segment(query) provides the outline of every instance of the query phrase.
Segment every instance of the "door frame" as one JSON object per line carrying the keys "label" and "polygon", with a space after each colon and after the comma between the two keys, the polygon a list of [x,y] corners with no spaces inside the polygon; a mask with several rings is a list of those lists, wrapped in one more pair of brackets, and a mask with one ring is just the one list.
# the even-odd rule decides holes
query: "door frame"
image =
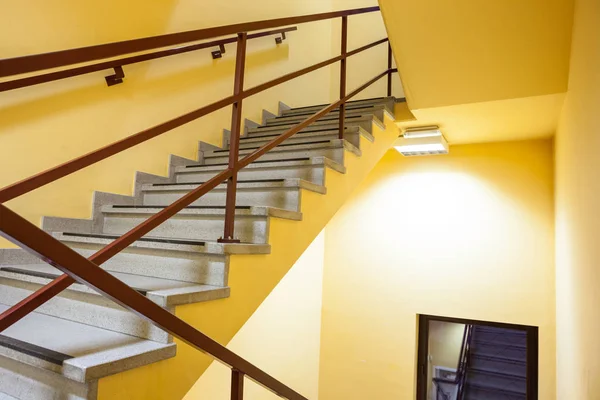
{"label": "door frame", "polygon": [[527,333],[527,347],[526,366],[527,370],[526,383],[527,393],[526,400],[538,400],[539,364],[539,328],[535,326],[521,325],[514,324],[449,317],[429,315],[425,314],[418,314],[417,327],[418,331],[417,340],[416,391],[416,400],[427,400],[427,388],[428,354],[429,322],[434,321],[465,324],[470,324],[523,331]]}

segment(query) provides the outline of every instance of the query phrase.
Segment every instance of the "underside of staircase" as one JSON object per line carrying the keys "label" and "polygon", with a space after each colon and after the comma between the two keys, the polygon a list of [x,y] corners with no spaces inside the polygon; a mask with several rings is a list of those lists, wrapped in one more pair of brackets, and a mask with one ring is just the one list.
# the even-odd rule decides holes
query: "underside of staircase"
{"label": "underside of staircase", "polygon": [[[220,185],[102,266],[114,276],[219,342],[226,344],[256,309],[399,135],[393,113],[400,103],[391,97],[347,102],[344,139],[339,139],[337,109],[296,134],[240,172],[238,180],[235,232],[241,244],[227,244],[216,242],[223,234],[225,211],[226,185]],[[0,335],[0,399],[180,399],[210,363],[210,359],[138,316],[128,311],[84,285],[75,284]],[[169,176],[163,177],[137,172],[132,197],[100,192],[94,193],[92,218],[84,220],[45,216],[42,228],[84,256],[88,257],[134,227],[225,169],[228,161],[228,138],[225,134],[223,149],[201,142],[197,161],[171,155]],[[60,275],[60,271],[19,249],[0,249],[0,311],[5,310]],[[247,155],[320,110],[323,106],[291,108],[281,104],[278,117],[265,111],[262,124],[247,123],[240,145],[240,157]],[[144,388],[132,384],[140,374],[153,383]]]}

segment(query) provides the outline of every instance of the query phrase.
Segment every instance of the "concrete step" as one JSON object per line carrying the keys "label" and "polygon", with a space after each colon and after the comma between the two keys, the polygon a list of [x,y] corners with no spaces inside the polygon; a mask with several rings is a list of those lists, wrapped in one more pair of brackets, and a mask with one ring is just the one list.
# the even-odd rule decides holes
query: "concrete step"
{"label": "concrete step", "polygon": [[[295,179],[243,180],[238,180],[236,196],[236,206],[261,206],[279,208],[287,210],[299,211],[302,189],[324,194],[326,193],[326,188],[304,180],[293,178]],[[150,206],[168,206],[205,182],[188,182],[186,183],[160,184],[146,185],[142,186],[142,197],[143,205]],[[227,185],[222,183],[190,205],[195,206],[202,206],[206,207],[219,206],[224,206],[226,202]]]}
{"label": "concrete step", "polygon": [[[256,162],[249,165],[243,169],[238,173],[238,180],[284,179],[296,178],[319,185],[324,185],[327,169],[331,169],[341,173],[345,173],[345,169],[342,165],[335,162],[324,157],[318,157],[308,158],[309,157],[295,160],[281,160],[269,162]],[[176,168],[175,177],[176,183],[203,182],[208,180],[224,170],[227,166],[213,165],[215,166],[191,165]]]}
{"label": "concrete step", "polygon": [[[335,139],[337,140],[329,140],[314,142],[310,144],[295,144],[289,146],[285,145],[271,151],[259,158],[260,161],[293,159],[322,156],[330,159],[338,163],[343,165],[344,159],[345,151],[349,151],[360,157],[360,150],[345,140]],[[203,153],[203,159],[204,165],[209,165],[222,164],[228,162],[229,156],[229,150],[218,150]],[[241,159],[255,151],[251,149],[244,149],[239,152]]]}
{"label": "concrete step", "polygon": [[[185,209],[152,231],[146,237],[169,237],[185,239],[202,239],[214,241],[222,237],[224,227],[225,211],[224,207],[213,207],[205,208],[191,207]],[[280,218],[292,220],[302,220],[302,214],[298,212],[267,207],[238,207],[236,211],[235,226],[235,237],[245,243],[251,243],[264,244],[268,243],[269,221],[270,217]],[[104,206],[102,210],[104,221],[103,233],[120,235],[127,232],[164,208],[152,206],[142,206],[121,208],[117,206]]]}
{"label": "concrete step", "polygon": [[[290,138],[285,140],[278,148],[282,146],[285,147],[294,144],[303,144],[320,143],[327,141],[335,140],[339,139],[338,130],[327,130],[325,131],[304,133],[295,135]],[[241,139],[240,144],[240,149],[258,149],[275,139],[280,135],[276,134],[257,137],[255,136],[249,136]],[[361,136],[370,141],[370,143],[374,141],[374,137],[359,127],[353,127],[345,131],[344,139],[356,147],[360,149]]]}
{"label": "concrete step", "polygon": [[472,354],[502,357],[509,359],[521,361],[526,361],[526,346],[515,346],[507,344],[499,344],[488,342],[473,341],[471,349]]}
{"label": "concrete step", "polygon": [[[34,312],[30,314],[3,332],[0,338],[0,357],[13,360],[34,367],[50,371],[76,382],[87,382],[175,356],[176,349],[175,344],[163,344],[107,330],[92,326]],[[0,312],[7,309],[7,305],[0,305]],[[0,390],[15,395],[1,386]],[[4,363],[0,363],[0,368],[5,368]]]}
{"label": "concrete step", "polygon": [[477,341],[501,344],[506,344],[525,347],[527,346],[527,334],[525,331],[491,328],[483,329],[476,328],[473,334],[473,338]]}
{"label": "concrete step", "polygon": [[[394,109],[393,104],[394,106],[395,98],[393,97],[382,97],[380,98],[373,98],[369,99],[353,100],[345,103],[348,110],[349,109],[360,107],[371,106],[379,104],[383,104],[387,106],[388,110],[393,113]],[[285,110],[281,113],[282,116],[289,115],[307,113],[315,113],[329,105],[327,104],[323,104],[319,105],[314,105],[301,107],[297,107]]]}
{"label": "concrete step", "polygon": [[467,382],[481,387],[485,387],[491,389],[509,390],[510,391],[516,393],[526,394],[526,376],[521,376],[503,372],[499,372],[487,370],[474,369],[470,368],[467,375]]}
{"label": "concrete step", "polygon": [[[372,130],[373,124],[377,124],[380,128],[384,129],[385,128],[382,122],[372,115],[358,115],[345,118],[345,127],[351,128],[354,127],[360,127],[370,134],[374,133]],[[259,136],[271,133],[276,133],[281,134],[296,126],[298,123],[284,123],[280,125],[273,125],[261,126],[249,129],[247,135],[248,137]],[[332,120],[325,120],[315,122],[306,128],[300,131],[331,130],[335,130],[339,129],[339,124],[337,119]]]}
{"label": "concrete step", "polygon": [[7,400],[17,399],[20,400],[45,400],[49,399],[88,400],[97,400],[97,381],[93,380],[85,383],[77,382],[67,378],[58,373],[48,370],[35,367],[7,357],[0,356],[0,389],[4,393],[0,394],[0,399]]}
{"label": "concrete step", "polygon": [[[374,115],[380,122],[384,122],[384,116],[387,111],[384,105],[370,105],[365,107],[355,107],[346,110],[346,118],[367,115]],[[316,113],[317,112],[310,112],[284,115],[267,119],[263,125],[269,126],[273,126],[292,123],[297,124],[302,122]],[[339,111],[334,110],[317,121],[339,121]]]}
{"label": "concrete step", "polygon": [[[228,254],[269,254],[271,249],[268,244],[226,244],[208,241],[181,240],[170,238],[142,238],[103,264],[102,268],[109,271],[127,274],[131,274],[177,281],[221,287],[226,287],[228,278]],[[52,235],[87,258],[120,236],[114,235],[71,233],[56,232]],[[173,305],[168,298],[164,306]]]}
{"label": "concrete step", "polygon": [[[84,285],[74,284],[37,309],[39,313],[69,320],[162,343],[168,343],[172,340],[168,334],[135,314],[128,311]],[[170,308],[176,305],[207,301],[229,297],[229,287],[218,287],[130,274],[112,272],[110,273],[161,306]],[[15,304],[61,275],[60,271],[47,264],[28,264],[30,265],[0,266],[0,303],[7,305]]]}
{"label": "concrete step", "polygon": [[479,385],[471,384],[467,381],[465,388],[465,400],[526,400],[526,395],[521,393],[516,392],[512,392],[508,390],[495,389]]}
{"label": "concrete step", "polygon": [[513,375],[526,376],[526,362],[524,361],[516,360],[500,356],[488,356],[471,354],[470,359],[470,367],[474,369],[485,370],[493,372],[505,373],[509,373]]}

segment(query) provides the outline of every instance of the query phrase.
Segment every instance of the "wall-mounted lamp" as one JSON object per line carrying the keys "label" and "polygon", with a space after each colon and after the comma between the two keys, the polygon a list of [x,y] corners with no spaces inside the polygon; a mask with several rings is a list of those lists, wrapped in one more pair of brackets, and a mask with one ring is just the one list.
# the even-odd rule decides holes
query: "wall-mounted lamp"
{"label": "wall-mounted lamp", "polygon": [[394,146],[403,156],[419,156],[430,155],[449,154],[449,146],[438,126],[427,126],[423,127],[407,128],[394,144]]}

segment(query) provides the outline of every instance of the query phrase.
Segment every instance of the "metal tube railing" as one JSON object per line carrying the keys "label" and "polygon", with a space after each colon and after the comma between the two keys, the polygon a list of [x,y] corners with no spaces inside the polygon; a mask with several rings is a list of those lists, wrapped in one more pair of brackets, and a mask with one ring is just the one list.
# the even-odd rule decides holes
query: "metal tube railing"
{"label": "metal tube railing", "polygon": [[[295,134],[339,107],[339,135],[343,139],[346,102],[383,77],[388,76],[388,95],[391,89],[391,74],[398,71],[391,68],[391,55],[388,54],[388,68],[383,72],[350,93],[346,94],[346,59],[380,44],[387,43],[389,39],[382,39],[351,51],[347,52],[348,16],[377,11],[376,7],[255,22],[193,31],[4,60],[0,60],[0,77],[14,75],[74,64],[234,33],[238,34],[233,95],[136,134],[4,188],[0,190],[0,234],[62,271],[63,275],[46,285],[0,315],[0,332],[13,324],[77,281],[87,285],[203,352],[208,354],[232,368],[231,399],[243,399],[243,384],[245,375],[283,398],[305,400],[302,396],[157,305],[99,267],[139,239],[222,183],[227,181],[227,194],[223,242],[236,242],[234,229],[237,176],[239,171]],[[1,204],[59,179],[229,105],[233,106],[228,168],[212,178],[109,244],[87,259]],[[340,99],[324,108],[240,160],[239,151],[243,99],[334,63],[341,62],[340,87]],[[342,39],[340,55],[275,79],[247,90],[243,89],[247,39],[254,37],[247,32],[287,25],[328,19],[342,17]],[[85,72],[76,68],[62,73],[78,75]],[[2,83],[9,86],[25,83],[24,79]],[[203,45],[188,46],[187,51],[191,51]],[[53,74],[45,74],[43,79],[50,79]],[[67,76],[54,75],[57,80]],[[97,68],[101,63],[86,68]],[[134,57],[116,61],[133,60]]]}

